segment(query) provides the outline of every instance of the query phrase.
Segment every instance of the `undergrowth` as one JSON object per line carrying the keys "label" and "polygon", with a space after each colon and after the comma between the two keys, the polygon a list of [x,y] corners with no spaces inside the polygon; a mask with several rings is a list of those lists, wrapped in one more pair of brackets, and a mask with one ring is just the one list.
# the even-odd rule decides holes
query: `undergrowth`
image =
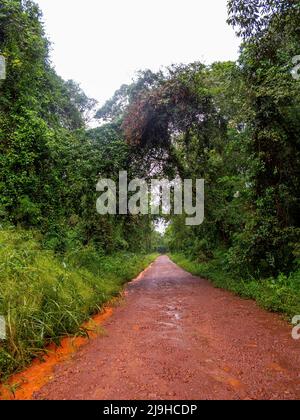
{"label": "undergrowth", "polygon": [[238,278],[224,268],[226,264],[223,262],[223,253],[216,253],[214,258],[208,261],[202,262],[192,261],[181,254],[174,254],[170,255],[171,259],[185,270],[195,275],[209,279],[216,287],[226,289],[244,298],[253,299],[263,308],[273,312],[284,313],[289,319],[300,313],[300,271],[299,269],[289,275],[282,274],[275,278],[270,278],[257,280],[253,278],[245,279]]}
{"label": "undergrowth", "polygon": [[35,232],[12,229],[0,229],[0,315],[5,317],[6,325],[6,340],[0,340],[0,375],[2,379],[13,372],[22,369],[35,357],[43,354],[43,349],[48,343],[53,342],[59,343],[62,336],[79,332],[81,324],[93,314],[101,309],[102,305],[118,294],[125,282],[133,278],[154,260],[155,255],[135,255],[128,253],[120,253],[109,256],[100,255],[93,247],[80,248],[63,256],[57,256],[52,252],[41,248],[40,241],[35,238]]}

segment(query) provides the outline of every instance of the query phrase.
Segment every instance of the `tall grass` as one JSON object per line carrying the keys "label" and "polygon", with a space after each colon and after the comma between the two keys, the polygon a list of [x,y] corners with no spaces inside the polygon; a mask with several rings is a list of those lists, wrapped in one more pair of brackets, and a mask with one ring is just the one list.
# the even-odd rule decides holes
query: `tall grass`
{"label": "tall grass", "polygon": [[51,252],[40,248],[39,241],[34,239],[34,232],[20,231],[13,229],[0,230],[0,314],[5,317],[7,329],[7,340],[0,342],[0,377],[4,377],[11,373],[24,367],[32,358],[42,354],[42,350],[46,344],[52,341],[58,343],[62,336],[78,332],[82,323],[92,314],[100,310],[101,306],[119,293],[124,283],[133,278],[149,264],[154,259],[156,255],[137,255],[121,253],[113,256],[106,256],[100,255],[92,248],[83,248],[60,258],[56,256]]}
{"label": "tall grass", "polygon": [[231,291],[242,297],[256,300],[261,307],[273,312],[283,313],[290,319],[296,315],[300,314],[300,270],[297,270],[288,276],[282,274],[276,278],[270,278],[258,280],[256,279],[244,279],[238,278],[223,268],[225,264],[222,257],[222,253],[217,253],[214,259],[204,262],[200,262],[192,261],[181,254],[174,254],[170,255],[171,259],[185,270],[195,275],[209,279],[216,287],[226,289]]}

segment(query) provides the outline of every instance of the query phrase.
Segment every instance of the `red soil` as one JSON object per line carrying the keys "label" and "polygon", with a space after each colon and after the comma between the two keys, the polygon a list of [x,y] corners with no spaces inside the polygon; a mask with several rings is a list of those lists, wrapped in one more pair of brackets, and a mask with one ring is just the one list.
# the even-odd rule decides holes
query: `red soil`
{"label": "red soil", "polygon": [[160,257],[140,278],[127,287],[125,300],[104,323],[106,333],[92,340],[66,361],[57,365],[50,381],[34,394],[34,399],[229,399],[300,399],[300,342],[292,339],[290,326],[277,315],[266,312],[258,307],[253,301],[242,300],[228,292],[214,288],[209,282],[190,275],[171,262],[167,257]]}

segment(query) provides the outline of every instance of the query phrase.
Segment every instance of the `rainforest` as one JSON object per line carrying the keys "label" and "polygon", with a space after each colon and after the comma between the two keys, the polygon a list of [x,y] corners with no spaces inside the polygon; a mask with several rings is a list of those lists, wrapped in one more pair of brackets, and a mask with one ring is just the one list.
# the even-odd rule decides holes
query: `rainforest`
{"label": "rainforest", "polygon": [[[45,32],[42,13],[37,4],[30,0],[0,0],[0,53],[7,72],[0,82],[0,311],[6,323],[5,339],[0,340],[0,374],[4,384],[14,372],[20,372],[34,360],[43,358],[45,348],[67,336],[89,334],[81,325],[121,293],[125,285],[153,262],[168,258],[192,275],[205,279],[219,291],[226,290],[248,301],[255,301],[261,309],[280,314],[289,322],[300,313],[300,87],[298,58],[300,53],[300,3],[295,0],[228,0],[228,22],[241,40],[238,61],[198,62],[173,64],[156,71],[142,68],[129,84],[124,84],[101,106],[86,94],[75,80],[62,80],[50,59],[51,42]],[[100,179],[109,179],[119,185],[119,171],[127,171],[128,180],[143,179],[149,189],[153,179],[189,179],[196,185],[196,180],[205,179],[204,222],[191,227],[186,224],[187,213],[164,212],[162,208],[155,215],[152,211],[118,212],[119,196],[115,202],[117,214],[99,214],[96,209],[99,192],[96,187]],[[160,397],[153,391],[152,398]]]}

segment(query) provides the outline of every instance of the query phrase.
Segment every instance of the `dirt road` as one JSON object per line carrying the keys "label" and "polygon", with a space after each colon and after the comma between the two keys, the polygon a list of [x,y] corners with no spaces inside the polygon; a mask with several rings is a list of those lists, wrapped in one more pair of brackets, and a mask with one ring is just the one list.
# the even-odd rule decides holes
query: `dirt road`
{"label": "dirt road", "polygon": [[278,316],[264,311],[251,301],[245,301],[227,292],[213,288],[210,283],[188,274],[164,256],[158,259],[139,281],[131,283],[127,288],[125,301],[115,310],[114,315],[104,324],[106,333],[92,341],[78,352],[71,360],[56,367],[53,380],[35,395],[36,399],[293,399],[300,399],[300,342],[292,339],[290,326]]}

